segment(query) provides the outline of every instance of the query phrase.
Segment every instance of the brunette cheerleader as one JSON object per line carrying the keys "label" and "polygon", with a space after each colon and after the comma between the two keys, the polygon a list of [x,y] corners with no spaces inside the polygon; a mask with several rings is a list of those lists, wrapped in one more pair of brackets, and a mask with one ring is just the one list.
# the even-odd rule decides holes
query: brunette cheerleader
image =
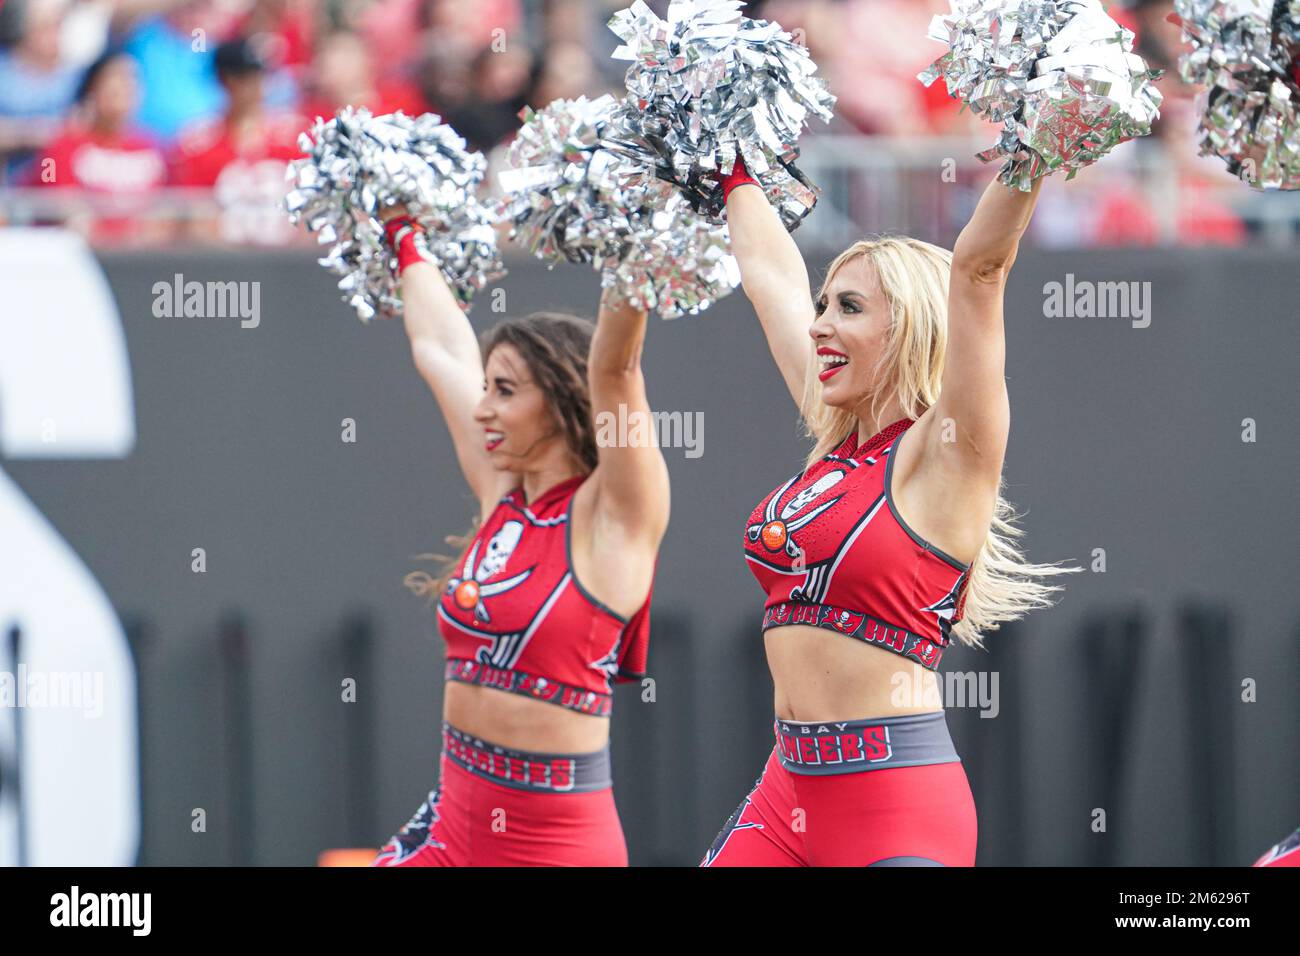
{"label": "brunette cheerleader", "polygon": [[658,548],[668,520],[669,488],[665,461],[655,445],[624,443],[598,447],[594,424],[601,412],[649,415],[640,359],[647,315],[605,298],[595,324],[566,314],[540,313],[503,321],[478,340],[439,271],[415,252],[413,221],[397,213],[387,220],[387,235],[398,253],[405,324],[415,364],[442,408],[465,479],[479,502],[479,528],[440,580],[414,574],[407,582],[437,599],[437,623],[447,645],[440,781],[424,803],[376,857],[376,866],[549,865],[626,866],[628,856],[612,790],[608,741],[613,682],[640,679],[646,664],[650,595]]}

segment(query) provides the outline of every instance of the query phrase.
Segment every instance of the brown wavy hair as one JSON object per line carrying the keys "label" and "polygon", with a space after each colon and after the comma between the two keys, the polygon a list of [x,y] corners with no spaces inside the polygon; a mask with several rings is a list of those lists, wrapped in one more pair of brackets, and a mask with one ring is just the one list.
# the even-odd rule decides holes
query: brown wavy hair
{"label": "brown wavy hair", "polygon": [[[542,391],[556,422],[563,431],[568,447],[590,473],[596,467],[598,455],[587,375],[590,346],[595,329],[594,322],[568,313],[540,311],[521,318],[504,320],[487,330],[480,339],[480,349],[485,367],[493,350],[504,344],[512,345],[524,360],[534,381]],[[436,600],[446,587],[478,530],[481,518],[477,513],[465,534],[446,536],[445,542],[456,550],[454,554],[423,554],[416,557],[441,565],[437,578],[422,570],[411,571],[403,581],[415,594]]]}

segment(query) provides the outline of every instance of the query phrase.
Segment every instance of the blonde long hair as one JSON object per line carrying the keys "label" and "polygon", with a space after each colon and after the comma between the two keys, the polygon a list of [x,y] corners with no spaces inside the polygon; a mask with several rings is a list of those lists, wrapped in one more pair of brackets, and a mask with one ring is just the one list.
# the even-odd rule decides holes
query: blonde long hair
{"label": "blonde long hair", "polygon": [[[874,394],[871,409],[873,421],[894,396],[906,416],[914,421],[935,404],[939,395],[947,345],[947,311],[951,252],[912,238],[887,236],[858,241],[833,259],[817,296],[820,301],[837,272],[846,264],[864,256],[874,268],[879,284],[890,306],[892,321],[886,348],[877,360],[874,381],[889,383]],[[994,513],[988,535],[970,568],[963,616],[951,633],[966,646],[983,647],[983,633],[999,629],[1002,622],[1020,619],[1030,610],[1050,606],[1061,587],[1047,583],[1055,576],[1083,570],[1058,564],[1036,564],[1026,561],[1016,542],[1025,532],[1014,523],[1020,517],[1002,494],[1006,480],[1000,477]],[[858,418],[851,411],[824,404],[816,357],[810,349],[801,412],[805,433],[815,441],[806,462],[808,467],[839,446],[858,425]]]}

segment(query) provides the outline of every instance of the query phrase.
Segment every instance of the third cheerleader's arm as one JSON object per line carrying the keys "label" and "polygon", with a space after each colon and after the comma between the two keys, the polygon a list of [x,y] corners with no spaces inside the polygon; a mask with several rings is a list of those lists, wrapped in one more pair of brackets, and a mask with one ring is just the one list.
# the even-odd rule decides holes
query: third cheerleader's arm
{"label": "third cheerleader's arm", "polygon": [[733,251],[739,265],[744,291],[751,302],[763,328],[771,353],[796,404],[802,401],[812,351],[808,331],[815,318],[807,269],[800,251],[761,188],[750,180],[748,184],[734,185],[734,181],[748,179],[739,156],[732,183],[725,182],[727,216]]}
{"label": "third cheerleader's arm", "polygon": [[[484,382],[484,367],[478,339],[438,267],[426,261],[416,261],[404,256],[400,279],[404,322],[415,366],[433,393],[444,415],[462,471],[485,515],[499,497],[501,479],[491,463],[484,447],[481,429],[474,419],[474,411],[482,395]],[[384,217],[390,222],[396,217],[390,213]]]}

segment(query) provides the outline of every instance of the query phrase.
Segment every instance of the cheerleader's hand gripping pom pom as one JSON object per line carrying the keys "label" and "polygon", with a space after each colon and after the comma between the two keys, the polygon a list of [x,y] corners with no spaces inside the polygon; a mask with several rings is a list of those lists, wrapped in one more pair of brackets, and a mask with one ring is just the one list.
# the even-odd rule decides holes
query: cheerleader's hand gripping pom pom
{"label": "cheerleader's hand gripping pom pom", "polygon": [[421,253],[416,241],[423,233],[422,228],[408,214],[401,214],[387,219],[384,224],[384,234],[386,243],[397,257],[397,270],[399,277],[407,267],[418,262],[427,261]]}
{"label": "cheerleader's hand gripping pom pom", "polygon": [[1213,155],[1223,159],[1231,173],[1257,189],[1300,190],[1300,0],[1176,0],[1170,20],[1180,25],[1190,49],[1181,55],[1178,68],[1183,81],[1205,87],[1198,100],[1200,115],[1197,133],[1201,155]]}
{"label": "cheerleader's hand gripping pom pom", "polygon": [[742,17],[740,0],[672,0],[664,20],[638,0],[613,16],[608,24],[623,42],[612,57],[632,61],[624,77],[628,95],[607,137],[616,149],[643,158],[656,169],[656,175],[679,188],[696,211],[715,222],[724,221],[725,196],[721,183],[741,156],[790,231],[816,206],[818,190],[796,166],[800,136],[812,116],[829,123],[835,99],[804,47],[776,23]]}
{"label": "cheerleader's hand gripping pom pom", "polygon": [[337,287],[362,321],[402,314],[396,266],[400,252],[385,242],[384,209],[404,204],[413,227],[407,240],[418,257],[439,267],[462,309],[467,310],[474,294],[505,273],[497,247],[492,215],[476,196],[487,166],[481,153],[467,151],[465,141],[431,112],[412,118],[400,112],[379,116],[349,106],[327,121],[320,119],[298,139],[305,158],[292,161],[286,171],[290,186],[284,203],[292,222],[303,222],[330,250],[319,262],[341,278]]}
{"label": "cheerleader's hand gripping pom pom", "polygon": [[950,95],[963,101],[973,112],[1003,126],[998,143],[977,155],[984,163],[1006,157],[1000,172],[1001,182],[1027,192],[1039,177],[1063,169],[1070,177],[1124,141],[1149,134],[1163,98],[1152,82],[1158,77],[1133,50],[1134,35],[1107,15],[1098,0],[951,0],[951,13],[934,17],[929,32],[931,38],[948,44],[949,50],[917,77],[927,86],[943,77]]}
{"label": "cheerleader's hand gripping pom pom", "polygon": [[520,115],[524,122],[508,152],[509,169],[501,171],[497,180],[503,194],[497,214],[512,224],[511,238],[533,255],[551,265],[561,262],[587,263],[601,274],[601,286],[639,309],[658,311],[665,319],[702,311],[739,285],[738,267],[730,254],[727,228],[698,216],[674,185],[656,178],[653,167],[623,151],[612,150],[606,136],[620,103],[609,95],[595,99],[556,100],[538,112],[526,107]]}
{"label": "cheerleader's hand gripping pom pom", "polygon": [[729,197],[732,191],[740,185],[751,184],[762,187],[760,183],[751,176],[745,166],[743,158],[738,156],[731,173],[722,177],[721,184],[724,204]]}

